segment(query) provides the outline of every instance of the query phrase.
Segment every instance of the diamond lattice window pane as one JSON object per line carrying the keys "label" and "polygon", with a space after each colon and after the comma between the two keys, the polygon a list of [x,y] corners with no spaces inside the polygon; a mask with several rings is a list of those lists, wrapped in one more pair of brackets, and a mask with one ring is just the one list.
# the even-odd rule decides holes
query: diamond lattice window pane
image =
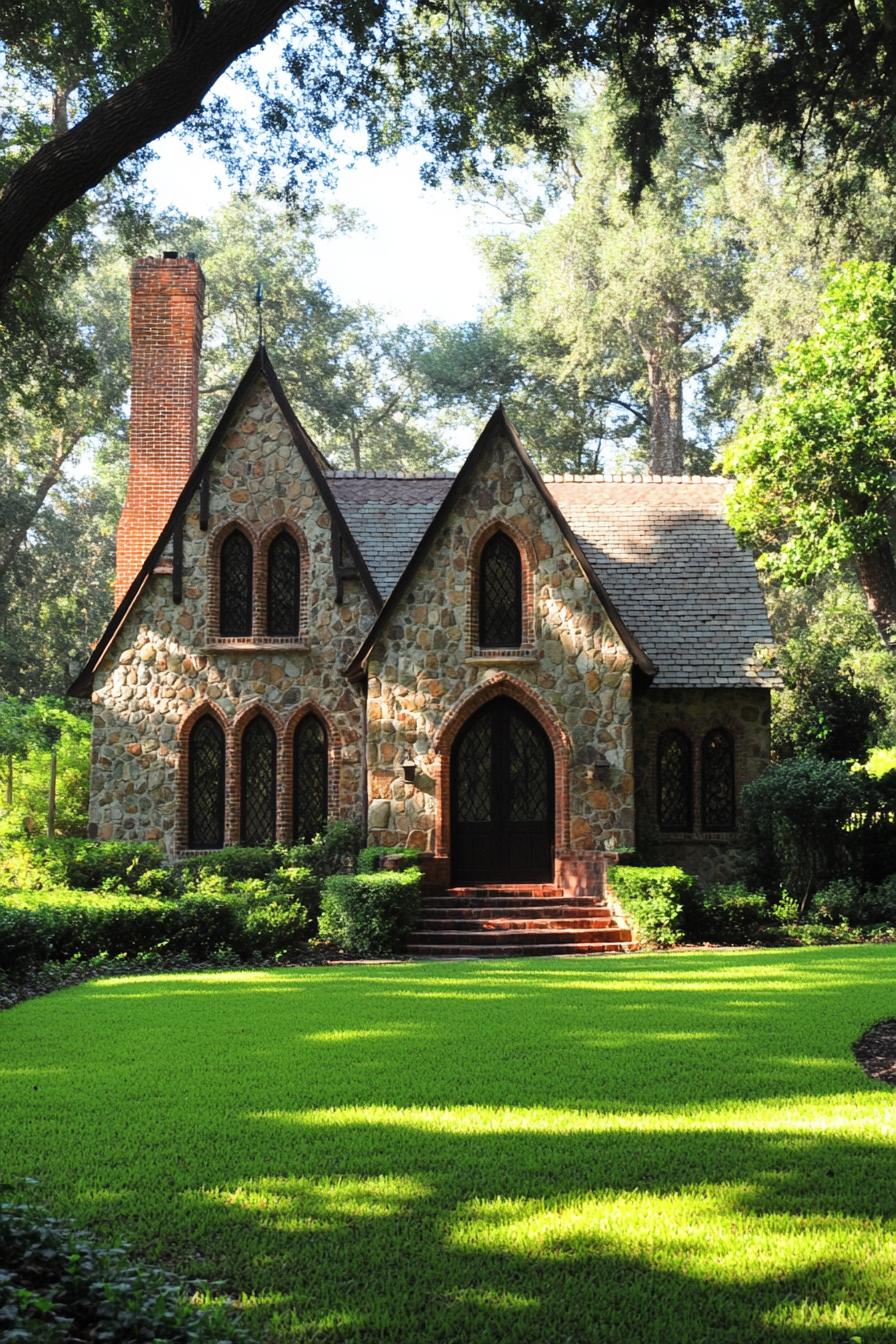
{"label": "diamond lattice window pane", "polygon": [[456,768],[456,821],[463,823],[486,823],[492,820],[492,781],[493,719],[491,715],[480,714],[465,732],[458,749]]}
{"label": "diamond lattice window pane", "polygon": [[543,822],[548,816],[549,760],[542,737],[534,727],[513,713],[510,718],[509,741],[509,781],[510,785],[509,816],[512,822]]}
{"label": "diamond lattice window pane", "polygon": [[268,551],[267,616],[268,634],[294,638],[299,632],[299,595],[300,573],[299,548],[294,539],[286,532],[280,532],[271,543]]}
{"label": "diamond lattice window pane", "polygon": [[224,796],[224,765],[225,753],[223,732],[213,718],[207,716],[200,719],[193,728],[189,740],[189,809],[188,842],[190,847],[199,849],[220,848],[223,844]]}
{"label": "diamond lattice window pane", "polygon": [[516,546],[504,532],[496,532],[483,549],[480,563],[479,644],[485,648],[519,647],[522,641],[522,596],[520,555]]}
{"label": "diamond lattice window pane", "polygon": [[313,715],[308,715],[301,720],[295,733],[293,748],[294,832],[296,840],[310,840],[325,828],[328,812],[328,769],[326,732],[321,722]]}
{"label": "diamond lattice window pane", "polygon": [[221,548],[220,563],[220,633],[225,636],[252,635],[252,546],[245,534],[235,530],[225,540]]}
{"label": "diamond lattice window pane", "polygon": [[244,734],[242,748],[242,843],[249,845],[262,845],[272,843],[276,833],[276,740],[273,728],[266,718],[259,716],[251,721]]}
{"label": "diamond lattice window pane", "polygon": [[691,743],[684,734],[674,731],[665,733],[660,739],[659,750],[658,807],[660,828],[665,831],[686,832],[692,830],[692,778]]}
{"label": "diamond lattice window pane", "polygon": [[734,753],[732,738],[723,729],[710,731],[703,739],[701,758],[702,796],[702,826],[705,831],[729,831],[735,828],[735,798]]}

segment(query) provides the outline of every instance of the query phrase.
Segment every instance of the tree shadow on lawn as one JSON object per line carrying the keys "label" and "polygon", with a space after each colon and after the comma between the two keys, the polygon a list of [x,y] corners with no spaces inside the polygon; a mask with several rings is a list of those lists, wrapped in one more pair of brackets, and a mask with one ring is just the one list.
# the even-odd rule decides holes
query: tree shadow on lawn
{"label": "tree shadow on lawn", "polygon": [[216,1190],[180,1190],[168,1205],[164,1229],[152,1218],[137,1218],[138,1242],[161,1236],[168,1258],[249,1294],[247,1323],[280,1339],[434,1341],[601,1340],[601,1344],[784,1341],[845,1341],[853,1331],[869,1344],[896,1338],[896,1287],[892,1281],[895,1197],[891,1154],[882,1144],[813,1134],[697,1131],[586,1134],[442,1133],[413,1124],[311,1123],[288,1117],[247,1119],[235,1148],[251,1155],[254,1130],[272,1125],[285,1133],[278,1176],[265,1164],[243,1159],[239,1177]]}
{"label": "tree shadow on lawn", "polygon": [[[99,982],[22,1006],[6,1016],[9,1076],[0,1078],[0,1165],[43,1176],[42,1196],[107,1236],[130,1235],[139,1251],[248,1295],[248,1321],[279,1339],[447,1344],[451,1341],[597,1341],[606,1344],[749,1344],[755,1340],[879,1344],[896,1339],[893,1237],[896,1199],[891,1139],[883,1127],[888,1090],[863,1075],[848,1047],[872,1019],[893,1014],[895,957],[824,948],[824,955],[767,954],[573,963],[379,967]],[[17,1075],[24,1066],[45,1071],[34,1083]]]}

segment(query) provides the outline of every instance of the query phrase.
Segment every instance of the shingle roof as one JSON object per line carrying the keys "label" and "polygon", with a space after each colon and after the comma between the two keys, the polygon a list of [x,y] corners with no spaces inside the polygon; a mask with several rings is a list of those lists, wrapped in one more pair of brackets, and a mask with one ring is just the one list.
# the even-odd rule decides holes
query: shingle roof
{"label": "shingle roof", "polygon": [[[770,646],[772,637],[752,555],[739,547],[726,521],[724,499],[731,484],[720,478],[546,475],[544,481],[624,621],[657,667],[656,687],[733,687],[776,683],[776,677],[757,654],[757,646]],[[328,472],[330,486],[381,593],[390,593],[451,486],[451,475],[395,476],[372,472]]]}
{"label": "shingle roof", "polygon": [[412,557],[429,523],[450,489],[454,476],[449,474],[422,476],[388,476],[381,472],[328,472],[328,480],[346,523],[352,531],[380,593],[385,597],[389,594]]}
{"label": "shingle roof", "polygon": [[740,547],[726,520],[725,499],[732,483],[720,478],[595,477],[547,476],[546,483],[625,619],[658,667],[655,687],[775,685],[775,674],[757,655],[757,646],[771,645],[772,636],[752,554]]}

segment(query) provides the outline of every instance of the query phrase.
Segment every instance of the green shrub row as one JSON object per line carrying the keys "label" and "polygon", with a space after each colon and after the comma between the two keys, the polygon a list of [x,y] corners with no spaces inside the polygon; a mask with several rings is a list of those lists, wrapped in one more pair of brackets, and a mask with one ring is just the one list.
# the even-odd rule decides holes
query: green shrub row
{"label": "green shrub row", "polygon": [[419,858],[420,850],[399,846],[386,846],[378,845],[366,847],[360,850],[357,859],[356,871],[360,874],[369,873],[380,871],[382,859],[386,856],[397,856],[407,861],[407,866],[413,866],[413,861]]}
{"label": "green shrub row", "polygon": [[693,898],[695,887],[694,879],[677,867],[637,867],[624,865],[610,867],[607,872],[608,881],[617,900],[631,923],[637,939],[641,944],[662,947],[673,946],[682,941],[684,934],[684,915],[686,906]]}
{"label": "green shrub row", "polygon": [[23,1204],[0,1203],[0,1339],[45,1344],[65,1344],[69,1341],[102,1341],[106,1344],[229,1344],[248,1344],[250,1337],[223,1306],[197,1307],[190,1299],[207,1295],[206,1285],[183,1282],[160,1270],[131,1264],[127,1247],[102,1248],[66,1222],[49,1217]]}
{"label": "green shrub row", "polygon": [[288,955],[299,951],[309,935],[309,912],[306,898],[316,897],[317,881],[307,869],[283,870],[275,879],[248,879],[230,884],[216,873],[201,878],[193,890],[175,900],[160,900],[151,896],[113,895],[72,900],[69,892],[55,900],[52,892],[39,901],[9,897],[0,901],[0,970],[11,974],[50,961],[65,961],[74,956],[89,957],[101,954],[133,956],[148,952],[203,960],[224,952],[240,957]]}
{"label": "green shrub row", "polygon": [[418,908],[422,875],[419,869],[410,868],[400,872],[366,872],[351,876],[333,876],[324,881],[318,932],[322,939],[332,941],[345,951],[356,956],[380,956],[402,951]]}

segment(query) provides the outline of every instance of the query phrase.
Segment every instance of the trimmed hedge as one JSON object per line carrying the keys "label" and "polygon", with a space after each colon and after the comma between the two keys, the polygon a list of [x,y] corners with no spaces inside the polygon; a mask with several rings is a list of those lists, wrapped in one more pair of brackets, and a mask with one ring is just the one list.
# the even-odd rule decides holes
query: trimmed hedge
{"label": "trimmed hedge", "polygon": [[158,869],[165,859],[160,846],[150,842],[134,843],[107,841],[93,841],[75,838],[36,838],[11,846],[25,862],[30,861],[37,884],[44,886],[65,886],[86,890],[96,890],[111,883],[132,890],[141,875],[151,869]]}
{"label": "trimmed hedge", "polygon": [[753,936],[762,924],[769,921],[771,913],[764,893],[751,891],[742,881],[728,884],[717,884],[710,887],[698,899],[693,919],[696,930],[723,938],[739,938]]}
{"label": "trimmed hedge", "polygon": [[615,865],[607,869],[607,878],[613,892],[625,914],[631,921],[637,939],[640,943],[659,947],[673,946],[683,940],[683,911],[694,898],[695,880],[678,867],[640,867]]}
{"label": "trimmed hedge", "polygon": [[126,1246],[101,1248],[68,1223],[21,1204],[5,1203],[0,1204],[0,1338],[7,1341],[39,1341],[43,1344],[65,1344],[72,1340],[101,1340],[108,1344],[134,1344],[138,1341],[169,1344],[246,1344],[251,1338],[224,1306],[198,1307],[189,1299],[207,1293],[206,1285],[184,1282],[161,1270],[131,1264]]}
{"label": "trimmed hedge", "polygon": [[228,885],[220,875],[209,875],[178,900],[158,900],[150,897],[62,892],[37,896],[8,897],[0,902],[0,970],[11,974],[47,962],[63,962],[75,956],[86,958],[102,954],[130,957],[149,952],[201,961],[226,952],[240,957],[289,955],[304,944],[308,936],[309,914],[302,894],[315,895],[317,882],[307,870],[284,870],[277,881],[248,880]]}
{"label": "trimmed hedge", "polygon": [[334,876],[324,881],[319,924],[320,938],[336,943],[343,951],[358,956],[380,956],[402,951],[418,908],[422,875],[419,869],[410,868],[400,872],[380,872],[360,873],[354,876]]}

